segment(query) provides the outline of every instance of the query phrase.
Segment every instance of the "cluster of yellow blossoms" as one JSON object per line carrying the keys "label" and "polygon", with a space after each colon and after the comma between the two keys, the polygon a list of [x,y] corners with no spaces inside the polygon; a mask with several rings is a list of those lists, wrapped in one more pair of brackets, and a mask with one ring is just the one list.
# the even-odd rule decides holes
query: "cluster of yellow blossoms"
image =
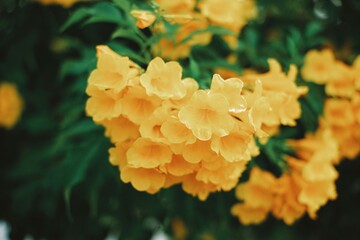
{"label": "cluster of yellow blossoms", "polygon": [[285,157],[289,167],[289,171],[277,178],[272,174],[256,167],[252,169],[249,180],[236,188],[236,196],[241,202],[234,205],[231,210],[232,214],[238,217],[243,224],[259,223],[265,220],[268,214],[272,213],[276,218],[281,219],[287,224],[291,224],[307,212],[311,218],[315,218],[318,210],[330,200],[334,200],[337,196],[335,182],[338,177],[334,164],[339,163],[342,158],[354,159],[360,152],[360,56],[355,60],[352,66],[336,60],[331,50],[326,49],[321,51],[312,50],[307,53],[304,65],[301,72],[304,79],[319,84],[324,84],[326,93],[329,97],[325,99],[324,110],[324,115],[319,124],[319,128],[315,134],[309,135],[300,140],[290,140],[289,144],[295,149],[297,157]]}
{"label": "cluster of yellow blossoms", "polygon": [[13,127],[17,122],[20,117],[23,107],[23,102],[21,97],[15,85],[10,83],[2,82],[4,83],[0,83],[0,126],[8,129]]}
{"label": "cluster of yellow blossoms", "polygon": [[325,85],[325,91],[329,98],[326,98],[324,108],[324,118],[330,126],[334,136],[338,142],[340,151],[340,156],[343,158],[354,159],[360,152],[360,57],[357,57],[352,66],[346,64],[335,59],[334,53],[329,49],[325,49],[321,51],[313,50],[308,52],[305,58],[305,63],[302,69],[302,75],[305,80]]}
{"label": "cluster of yellow blossoms", "polygon": [[[182,79],[182,67],[176,62],[164,62],[159,56],[152,60],[145,71],[126,57],[120,56],[105,46],[97,46],[98,67],[91,74],[88,80],[87,94],[90,96],[86,108],[88,115],[92,116],[95,122],[104,126],[107,135],[116,146],[110,149],[110,162],[120,168],[121,179],[126,183],[130,182],[136,190],[156,193],[161,189],[180,183],[185,192],[197,196],[202,200],[206,199],[209,193],[222,190],[228,191],[235,187],[249,160],[258,153],[253,135],[266,136],[265,129],[266,125],[272,127],[282,124],[292,125],[300,115],[300,106],[293,102],[305,91],[294,84],[296,68],[292,66],[288,75],[284,74],[276,61],[270,60],[270,72],[246,76],[246,84],[238,78],[224,79],[216,73],[212,78],[211,89],[201,90],[195,80],[190,78]],[[293,104],[293,113],[284,111],[283,104]]]}
{"label": "cluster of yellow blossoms", "polygon": [[[235,33],[232,35],[225,35],[224,40],[228,42],[231,46],[235,47],[237,43],[237,35],[249,20],[257,16],[256,2],[252,0],[203,0],[199,1],[193,0],[176,0],[172,1],[164,0],[156,0],[161,14],[170,24],[179,24],[174,38],[161,38],[153,47],[153,52],[155,56],[161,56],[167,59],[175,59],[188,57],[192,47],[195,45],[207,45],[211,40],[211,34],[205,31],[209,25],[220,26],[228,29]],[[155,13],[143,10],[134,10],[130,13],[137,19],[137,26],[142,29],[148,27],[154,23],[156,19]],[[163,22],[159,21],[152,28],[155,34],[166,34],[167,30]]]}
{"label": "cluster of yellow blossoms", "polygon": [[256,224],[264,221],[270,212],[277,218],[282,220],[287,224],[291,224],[302,216],[307,212],[311,218],[316,218],[316,213],[320,207],[326,204],[328,200],[332,200],[337,197],[335,181],[339,175],[333,165],[339,161],[339,155],[337,149],[337,142],[333,137],[330,129],[326,127],[322,127],[313,135],[308,135],[303,139],[290,141],[290,145],[292,145],[296,151],[297,158],[288,156],[286,159],[290,170],[277,178],[271,173],[255,167],[251,170],[250,177],[248,181],[239,185],[236,189],[236,197],[243,202],[238,203],[233,206],[231,210],[232,214],[238,217],[243,224]]}

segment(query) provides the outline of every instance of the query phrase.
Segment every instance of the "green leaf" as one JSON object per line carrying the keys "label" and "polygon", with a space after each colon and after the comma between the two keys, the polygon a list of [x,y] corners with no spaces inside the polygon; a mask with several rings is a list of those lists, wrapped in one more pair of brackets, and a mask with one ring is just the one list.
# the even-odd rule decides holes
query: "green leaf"
{"label": "green leaf", "polygon": [[145,41],[135,33],[132,29],[120,28],[119,28],[111,35],[111,39],[122,38],[130,40],[136,43],[141,47],[143,47],[145,43]]}
{"label": "green leaf", "polygon": [[81,8],[72,14],[68,20],[64,23],[60,29],[61,32],[63,32],[68,29],[68,28],[85,19],[89,15],[88,10],[87,8]]}

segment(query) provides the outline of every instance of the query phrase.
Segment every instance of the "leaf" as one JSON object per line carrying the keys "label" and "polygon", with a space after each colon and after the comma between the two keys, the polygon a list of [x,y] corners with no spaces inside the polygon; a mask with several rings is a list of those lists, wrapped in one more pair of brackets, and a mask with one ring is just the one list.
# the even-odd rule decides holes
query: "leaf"
{"label": "leaf", "polygon": [[70,27],[81,21],[87,17],[89,15],[88,10],[87,8],[81,8],[71,15],[69,19],[64,23],[60,29],[60,32],[64,32],[66,30]]}
{"label": "leaf", "polygon": [[119,28],[111,35],[111,39],[122,38],[130,40],[136,43],[141,47],[145,44],[145,41],[135,33],[132,29],[120,28]]}
{"label": "leaf", "polygon": [[101,2],[87,8],[81,8],[74,13],[64,24],[60,29],[61,33],[70,27],[78,23],[83,22],[82,26],[94,23],[113,23],[119,25],[123,22],[124,18],[120,11],[116,8],[113,4],[105,2]]}

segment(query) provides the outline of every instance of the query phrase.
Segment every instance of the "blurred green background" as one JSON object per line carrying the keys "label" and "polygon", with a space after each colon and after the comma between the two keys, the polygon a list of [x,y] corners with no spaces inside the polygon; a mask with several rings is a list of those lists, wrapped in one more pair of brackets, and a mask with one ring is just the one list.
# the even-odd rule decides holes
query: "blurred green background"
{"label": "blurred green background", "polygon": [[[88,75],[96,65],[95,46],[99,44],[109,44],[121,54],[129,56],[144,66],[149,54],[138,50],[144,46],[127,37],[134,29],[129,27],[133,22],[129,21],[126,1],[119,0],[109,1],[81,2],[68,9],[57,6],[46,6],[24,0],[0,0],[0,80],[16,83],[25,101],[25,110],[18,125],[12,130],[0,129],[0,218],[11,226],[10,239],[21,239],[30,235],[37,239],[105,239],[109,234],[120,239],[149,239],[160,230],[171,236],[175,234],[172,225],[174,219],[181,219],[187,230],[187,239],[238,239],[360,239],[360,159],[343,162],[337,167],[341,176],[337,182],[338,200],[329,203],[319,211],[318,219],[314,221],[305,216],[291,227],[271,217],[264,223],[258,226],[242,226],[230,213],[230,206],[236,202],[233,191],[213,194],[205,203],[186,194],[177,186],[154,195],[138,192],[129,185],[120,182],[118,170],[108,163],[108,149],[111,144],[104,136],[102,128],[94,124],[91,119],[85,116],[84,109],[86,98],[85,91]],[[360,53],[360,32],[357,27],[360,22],[360,0],[295,0],[291,1],[273,0],[258,0],[259,17],[248,24],[241,32],[237,53],[240,70],[249,67],[261,70],[267,69],[266,60],[270,57],[276,58],[284,66],[294,63],[301,67],[306,51],[312,48],[326,46],[334,48],[337,58],[349,63]],[[207,48],[194,48],[192,56],[200,56],[182,62],[185,67],[185,73],[192,76],[195,65],[200,78],[209,78],[214,67],[200,60],[204,58],[219,65],[219,57],[225,58],[230,51],[216,36]],[[316,128],[316,120],[321,110],[310,112],[305,110],[296,131],[289,136],[297,136]],[[322,103],[322,90],[311,86],[313,94],[303,100],[316,110]],[[279,165],[264,155],[262,161],[268,161],[274,172]],[[118,29],[128,29],[128,34],[114,34]],[[210,47],[215,54],[203,56]],[[145,1],[135,1],[140,4]]]}

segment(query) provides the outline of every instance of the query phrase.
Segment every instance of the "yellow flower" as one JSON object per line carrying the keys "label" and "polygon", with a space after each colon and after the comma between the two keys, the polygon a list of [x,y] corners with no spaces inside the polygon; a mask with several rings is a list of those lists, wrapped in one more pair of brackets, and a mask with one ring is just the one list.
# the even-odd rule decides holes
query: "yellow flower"
{"label": "yellow flower", "polygon": [[101,123],[105,128],[105,135],[110,138],[110,140],[114,143],[119,143],[130,139],[134,139],[138,137],[139,135],[139,127],[132,122],[130,121],[126,118],[122,116],[118,116],[120,117],[109,119],[108,121],[107,119],[102,121]]}
{"label": "yellow flower", "polygon": [[184,86],[181,81],[182,69],[180,65],[176,62],[171,62],[165,63],[161,58],[157,57],[149,63],[149,64],[145,73],[140,76],[140,81],[142,85],[145,88],[148,95],[155,95],[162,99],[167,99],[171,98],[175,99],[179,99],[183,98],[186,94],[186,90]]}
{"label": "yellow flower", "polygon": [[38,2],[44,5],[51,5],[53,4],[60,5],[66,8],[70,7],[76,3],[76,2],[80,2],[82,0],[35,0]]}
{"label": "yellow flower", "polygon": [[188,102],[196,91],[199,90],[199,86],[195,79],[190,78],[186,78],[182,80],[182,84],[183,84],[186,90],[186,94],[183,98],[175,100],[176,99],[169,99],[163,102],[164,105],[168,105],[171,107],[169,108],[179,109],[188,103]]}
{"label": "yellow flower", "polygon": [[140,131],[142,137],[148,138],[152,140],[153,141],[167,143],[166,139],[163,134],[161,130],[163,123],[168,119],[170,114],[170,110],[165,107],[158,107],[147,119],[147,120],[142,123],[141,123],[139,131]]}
{"label": "yellow flower", "polygon": [[184,159],[182,155],[173,155],[173,157],[170,163],[166,164],[164,167],[169,174],[173,175],[178,177],[193,173],[198,168],[198,164],[194,164],[190,163]]}
{"label": "yellow flower", "polygon": [[255,166],[251,171],[250,175],[250,179],[245,183],[238,185],[236,189],[236,197],[241,200],[242,200],[247,204],[253,207],[259,208],[270,209],[274,195],[273,196],[273,191],[275,184],[276,180],[274,176],[270,173],[262,170]]}
{"label": "yellow flower", "polygon": [[191,49],[191,45],[187,44],[180,43],[179,41],[166,38],[161,38],[157,43],[152,46],[152,51],[153,55],[158,56],[160,56],[166,59],[170,59],[172,60],[176,59],[180,59],[189,57]]}
{"label": "yellow flower", "polygon": [[4,83],[0,83],[0,126],[1,126],[8,129],[12,128],[17,122],[19,119],[23,109],[23,101],[15,85],[10,83],[2,82]]}
{"label": "yellow flower", "polygon": [[183,221],[179,218],[176,218],[172,220],[171,224],[173,235],[174,240],[184,240],[188,234],[188,232],[186,226]]}
{"label": "yellow flower", "polygon": [[336,187],[334,181],[331,180],[329,181],[304,182],[301,187],[301,191],[298,198],[299,202],[300,202],[306,205],[308,209],[307,209],[310,216],[315,217],[317,212],[320,207],[326,204],[328,200],[333,200],[337,198]]}
{"label": "yellow flower", "polygon": [[333,181],[337,179],[338,175],[338,173],[332,164],[329,162],[317,160],[312,160],[303,167],[302,174],[303,176],[306,180],[314,182],[314,181],[333,180]]}
{"label": "yellow flower", "polygon": [[[296,66],[290,64],[290,68],[287,74],[282,71],[281,66],[275,59],[269,59],[268,61],[270,69],[269,72],[261,74],[247,73],[242,79],[248,84],[256,83],[256,81],[261,81],[263,90],[261,94],[266,100],[271,107],[271,111],[269,111],[263,121],[265,125],[272,127],[283,125],[295,126],[296,124],[295,120],[299,118],[301,114],[301,108],[298,99],[299,97],[307,92],[307,87],[298,87],[295,83],[297,72]],[[254,98],[258,99],[259,97]]]}
{"label": "yellow flower", "polygon": [[212,150],[223,157],[226,161],[230,162],[234,162],[244,160],[250,160],[250,157],[248,153],[249,149],[249,145],[253,135],[253,131],[246,125],[239,122],[235,126],[235,128],[231,131],[229,135],[222,137],[218,137],[214,136],[211,141],[211,146]]}
{"label": "yellow flower", "polygon": [[301,71],[302,76],[305,80],[314,82],[319,84],[323,84],[328,82],[328,81],[336,76],[336,72],[334,72],[336,61],[332,50],[328,49],[325,49],[320,51],[316,50],[311,50],[306,54],[305,59],[304,65]]}
{"label": "yellow flower", "polygon": [[153,194],[157,192],[164,186],[165,182],[165,174],[161,173],[158,171],[154,169],[134,168],[132,168],[128,166],[125,166],[120,168],[120,176],[122,181],[126,183],[131,183],[131,184],[136,190],[141,191],[146,191],[149,193]]}
{"label": "yellow flower", "polygon": [[182,123],[179,120],[176,116],[170,116],[161,126],[160,130],[162,134],[170,143],[174,144],[178,144],[182,143],[191,144],[195,142],[196,141],[196,137],[192,134],[191,130],[189,129]]}
{"label": "yellow flower", "polygon": [[186,176],[185,176],[182,183],[182,187],[184,191],[193,196],[198,196],[198,197],[201,201],[205,201],[211,192],[213,192],[218,191],[218,187],[215,185],[211,183],[206,183],[197,180],[194,174],[190,174]]}
{"label": "yellow flower", "polygon": [[130,68],[130,61],[128,57],[122,57],[114,52],[106,46],[97,46],[97,56],[98,60],[97,65],[97,69],[93,70],[88,80],[89,85],[93,85],[100,89],[105,90],[112,90],[116,93],[118,93],[126,87],[128,83],[129,78],[134,77],[134,72]]}
{"label": "yellow flower", "polygon": [[212,79],[210,91],[213,93],[218,93],[223,94],[228,101],[229,103],[229,112],[232,113],[236,113],[243,112],[247,109],[247,104],[245,99],[241,94],[241,92],[243,87],[243,83],[240,79],[236,78],[232,78],[224,80],[220,75],[216,74],[214,74]]}
{"label": "yellow flower", "polygon": [[92,117],[95,122],[100,122],[106,119],[109,119],[117,117],[121,114],[123,107],[121,100],[123,96],[123,92],[116,93],[111,90],[104,91],[96,88],[90,84],[87,89],[87,92],[90,96],[86,103],[86,111],[87,115]]}
{"label": "yellow flower", "polygon": [[302,204],[297,200],[299,192],[299,188],[294,182],[291,175],[287,174],[283,174],[277,181],[275,189],[276,193],[273,203],[272,209],[272,213],[276,218],[283,219],[286,224],[290,225],[294,223],[298,219],[303,216],[306,210],[306,206]]}
{"label": "yellow flower", "polygon": [[155,96],[148,96],[146,93],[144,88],[140,86],[129,87],[129,89],[123,97],[121,101],[123,106],[123,110],[122,112],[129,120],[138,125],[139,125],[152,114],[152,112],[161,104],[161,100]]}
{"label": "yellow flower", "polygon": [[133,10],[130,12],[133,17],[137,19],[137,21],[136,26],[141,29],[147,28],[148,27],[153,24],[156,19],[156,16],[151,12],[144,10]]}
{"label": "yellow flower", "polygon": [[113,147],[109,149],[109,162],[113,165],[122,167],[128,164],[127,163],[126,153],[133,143],[135,141],[131,140],[129,140],[119,143],[118,143]]}
{"label": "yellow flower", "polygon": [[211,183],[226,191],[229,191],[235,187],[241,175],[246,167],[247,161],[243,161],[231,163],[225,161],[222,157],[218,156],[214,156],[205,159],[201,162],[201,166],[198,170],[196,174],[196,179],[205,183]]}
{"label": "yellow flower", "polygon": [[209,141],[204,141],[198,140],[194,143],[190,144],[186,144],[186,145],[182,147],[182,152],[184,159],[190,163],[198,163],[202,160],[210,157],[216,154],[211,150]]}
{"label": "yellow flower", "polygon": [[165,0],[155,0],[155,2],[159,5],[160,9],[161,10],[165,11],[167,13],[178,13],[176,14],[182,13],[186,13],[190,12],[194,9],[196,0],[171,0],[173,1]]}
{"label": "yellow flower", "polygon": [[355,93],[355,86],[354,88],[356,77],[357,77],[353,69],[349,66],[341,62],[336,62],[336,66],[335,64],[333,71],[335,76],[333,78],[329,79],[325,87],[325,91],[327,95],[331,96],[340,97],[347,97],[352,98]]}
{"label": "yellow flower", "polygon": [[239,32],[244,25],[245,25],[249,19],[254,18],[257,14],[256,6],[254,1],[248,0],[241,1],[235,0],[204,0],[199,3],[199,8],[201,13],[205,16],[209,18],[214,24],[226,27],[234,31],[235,32]]}
{"label": "yellow flower", "polygon": [[231,213],[233,216],[237,216],[240,222],[245,225],[254,224],[258,224],[264,221],[266,218],[268,214],[269,210],[265,208],[258,207],[254,207],[250,205],[246,204],[238,203],[231,207]]}
{"label": "yellow flower", "polygon": [[354,117],[352,109],[351,102],[347,100],[343,99],[326,99],[324,109],[324,114],[325,120],[326,120],[332,125],[337,126],[348,127],[348,126],[353,124],[355,120]]}
{"label": "yellow flower", "polygon": [[172,158],[172,153],[170,149],[167,145],[158,142],[154,142],[149,139],[139,137],[141,138],[136,139],[132,146],[129,149],[126,154],[129,166],[136,168],[144,168],[151,169],[171,162]]}
{"label": "yellow flower", "polygon": [[212,93],[208,91],[200,90],[196,91],[190,100],[187,105],[180,109],[179,114],[179,120],[192,130],[193,134],[199,139],[205,141],[210,139],[213,135],[221,137],[228,135],[233,128],[235,123],[233,118],[228,114],[229,108],[229,103],[225,97],[221,94],[217,93]]}

